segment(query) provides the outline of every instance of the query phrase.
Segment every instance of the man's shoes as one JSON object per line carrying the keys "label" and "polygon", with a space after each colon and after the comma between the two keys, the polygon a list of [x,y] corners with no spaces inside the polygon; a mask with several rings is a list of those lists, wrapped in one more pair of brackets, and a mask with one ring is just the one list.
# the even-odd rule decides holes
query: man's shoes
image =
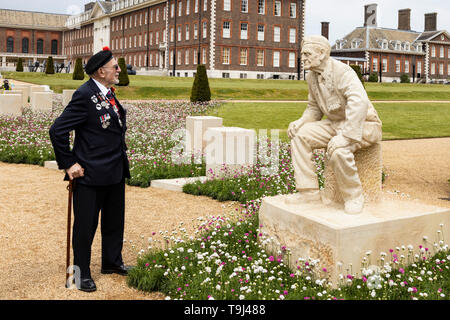
{"label": "man's shoes", "polygon": [[115,273],[121,275],[127,275],[129,270],[130,270],[134,267],[130,266],[126,266],[123,264],[120,266],[104,268],[101,269],[101,273],[104,274],[110,274]]}
{"label": "man's shoes", "polygon": [[300,204],[310,202],[320,201],[321,199],[320,193],[318,189],[313,189],[311,190],[305,191],[301,191],[297,193],[286,196],[285,201],[286,204]]}
{"label": "man's shoes", "polygon": [[360,197],[346,201],[345,202],[345,213],[350,214],[358,214],[362,212],[364,204],[364,196],[362,195],[358,196]]}
{"label": "man's shoes", "polygon": [[79,288],[77,287],[78,290],[86,292],[92,292],[97,290],[95,283],[92,278],[81,278],[80,281],[80,286]]}

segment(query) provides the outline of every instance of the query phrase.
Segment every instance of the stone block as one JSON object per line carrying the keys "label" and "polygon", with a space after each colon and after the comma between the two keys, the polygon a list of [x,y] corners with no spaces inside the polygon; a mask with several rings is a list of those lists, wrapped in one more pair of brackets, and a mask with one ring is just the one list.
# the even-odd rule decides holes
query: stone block
{"label": "stone block", "polygon": [[22,106],[22,95],[20,94],[0,94],[0,115],[17,116],[21,116],[22,114],[23,107]]}
{"label": "stone block", "polygon": [[151,183],[151,187],[156,188],[174,191],[178,192],[182,192],[183,190],[182,189],[184,185],[189,183],[193,183],[197,181],[201,181],[203,182],[207,180],[207,177],[203,176],[199,176],[201,177],[178,178],[172,179],[162,179],[152,180]]}
{"label": "stone block", "polygon": [[223,127],[223,119],[219,117],[209,116],[188,116],[186,119],[186,128],[189,139],[190,145],[189,144],[191,153],[203,153],[205,149],[206,145],[206,141],[204,137],[205,133],[209,128],[216,127]]}
{"label": "stone block", "polygon": [[238,173],[244,172],[255,163],[256,134],[254,130],[235,127],[216,127],[207,129],[205,133],[205,137],[207,144],[205,148],[206,164],[206,174],[208,178],[216,177],[230,177]]}
{"label": "stone block", "polygon": [[18,89],[14,88],[13,90],[6,90],[5,89],[4,94],[20,94],[22,97],[22,106],[26,106],[28,103],[28,97],[26,93],[25,93],[23,89]]}
{"label": "stone block", "polygon": [[44,86],[38,85],[33,85],[31,86],[30,87],[30,103],[32,106],[33,102],[33,93],[38,92],[46,92],[46,88]]}
{"label": "stone block", "polygon": [[[372,202],[380,200],[382,193],[382,161],[381,144],[377,143],[367,148],[357,150],[354,155],[356,165],[361,182],[362,185],[365,202]],[[324,188],[321,192],[323,201],[326,203],[334,202],[339,203],[344,203],[337,185],[336,179],[333,171],[329,165],[326,157],[325,156],[324,167]]]}
{"label": "stone block", "polygon": [[73,94],[76,90],[74,89],[64,89],[63,92],[63,98],[62,103],[65,108],[68,105],[72,98]]}
{"label": "stone block", "polygon": [[38,111],[44,111],[44,112],[48,111],[52,111],[53,95],[53,93],[49,92],[32,92],[32,97],[31,110],[35,112]]}
{"label": "stone block", "polygon": [[[424,204],[411,200],[383,199],[379,202],[370,202],[364,208],[362,213],[358,215],[347,215],[339,204],[324,205],[320,201],[298,205],[285,204],[285,194],[273,197],[267,197],[262,200],[259,216],[263,236],[259,239],[273,255],[282,245],[291,250],[290,267],[294,270],[299,265],[304,266],[300,259],[305,261],[319,259],[317,270],[327,269],[327,275],[334,286],[338,285],[339,274],[347,275],[347,269],[352,268],[353,273],[361,275],[360,271],[361,263],[369,250],[372,261],[368,261],[368,265],[377,265],[377,260],[382,252],[386,253],[397,247],[412,245],[417,251],[420,244],[424,245],[424,235],[429,239],[428,247],[432,248],[434,242],[439,242],[438,236],[448,240],[450,236],[450,208],[443,208]],[[442,233],[438,233],[441,224],[443,225]],[[265,239],[273,237],[273,241],[269,242]]]}
{"label": "stone block", "polygon": [[50,169],[60,170],[59,169],[56,161],[45,161],[44,163],[44,167]]}
{"label": "stone block", "polygon": [[14,90],[19,89],[17,90],[22,90],[27,99],[27,103],[29,102],[31,94],[31,85],[24,85],[20,84],[22,85],[16,85],[14,86]]}

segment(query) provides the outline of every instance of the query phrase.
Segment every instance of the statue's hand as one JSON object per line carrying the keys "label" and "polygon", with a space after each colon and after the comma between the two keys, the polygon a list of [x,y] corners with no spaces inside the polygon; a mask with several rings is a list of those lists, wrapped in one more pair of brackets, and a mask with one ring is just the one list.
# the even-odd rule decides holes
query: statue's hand
{"label": "statue's hand", "polygon": [[287,132],[289,138],[292,139],[294,138],[298,130],[303,126],[304,122],[302,119],[298,119],[298,120],[291,122],[288,127]]}
{"label": "statue's hand", "polygon": [[331,157],[335,150],[339,148],[347,147],[348,146],[352,143],[350,139],[340,134],[336,136],[335,136],[329,141],[327,151],[328,157]]}

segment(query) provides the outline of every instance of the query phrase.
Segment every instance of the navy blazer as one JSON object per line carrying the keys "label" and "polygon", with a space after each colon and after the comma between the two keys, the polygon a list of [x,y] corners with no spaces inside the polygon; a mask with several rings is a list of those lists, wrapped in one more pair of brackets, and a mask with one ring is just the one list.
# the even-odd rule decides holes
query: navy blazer
{"label": "navy blazer", "polygon": [[[84,169],[84,177],[77,178],[77,183],[95,186],[101,186],[119,183],[124,178],[130,178],[129,163],[126,152],[127,148],[125,141],[126,123],[126,111],[115,97],[114,98],[122,116],[122,126],[120,126],[118,117],[112,107],[106,108],[101,106],[98,98],[101,91],[91,78],[74,92],[72,99],[62,113],[55,121],[51,127],[49,132],[59,169],[67,169],[78,162]],[[69,132],[75,130],[74,148],[70,151]],[[67,173],[64,180],[69,180]]]}

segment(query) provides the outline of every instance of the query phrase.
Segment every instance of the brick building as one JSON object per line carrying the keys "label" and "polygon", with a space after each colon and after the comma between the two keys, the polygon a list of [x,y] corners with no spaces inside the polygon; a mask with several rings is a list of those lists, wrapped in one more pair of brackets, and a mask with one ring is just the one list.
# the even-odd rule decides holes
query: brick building
{"label": "brick building", "polygon": [[[437,30],[437,13],[429,13],[425,14],[424,32],[411,31],[410,22],[411,9],[403,9],[398,12],[398,29],[381,28],[377,26],[377,4],[371,4],[364,7],[364,26],[358,27],[341,39],[337,40],[333,46],[331,56],[345,63],[359,65],[365,74],[375,72],[379,74],[383,82],[400,81],[401,74],[408,74],[411,81],[428,83],[433,82],[443,83],[450,79],[450,34],[444,30]],[[322,34],[328,38],[328,23],[322,23]]]}
{"label": "brick building", "polygon": [[67,57],[62,53],[63,31],[64,24],[69,16],[65,15],[43,13],[0,9],[0,65],[3,69],[10,70],[14,70],[16,62],[19,57],[23,59],[25,67],[30,62],[41,61],[45,60],[51,54],[56,62],[63,62]]}

